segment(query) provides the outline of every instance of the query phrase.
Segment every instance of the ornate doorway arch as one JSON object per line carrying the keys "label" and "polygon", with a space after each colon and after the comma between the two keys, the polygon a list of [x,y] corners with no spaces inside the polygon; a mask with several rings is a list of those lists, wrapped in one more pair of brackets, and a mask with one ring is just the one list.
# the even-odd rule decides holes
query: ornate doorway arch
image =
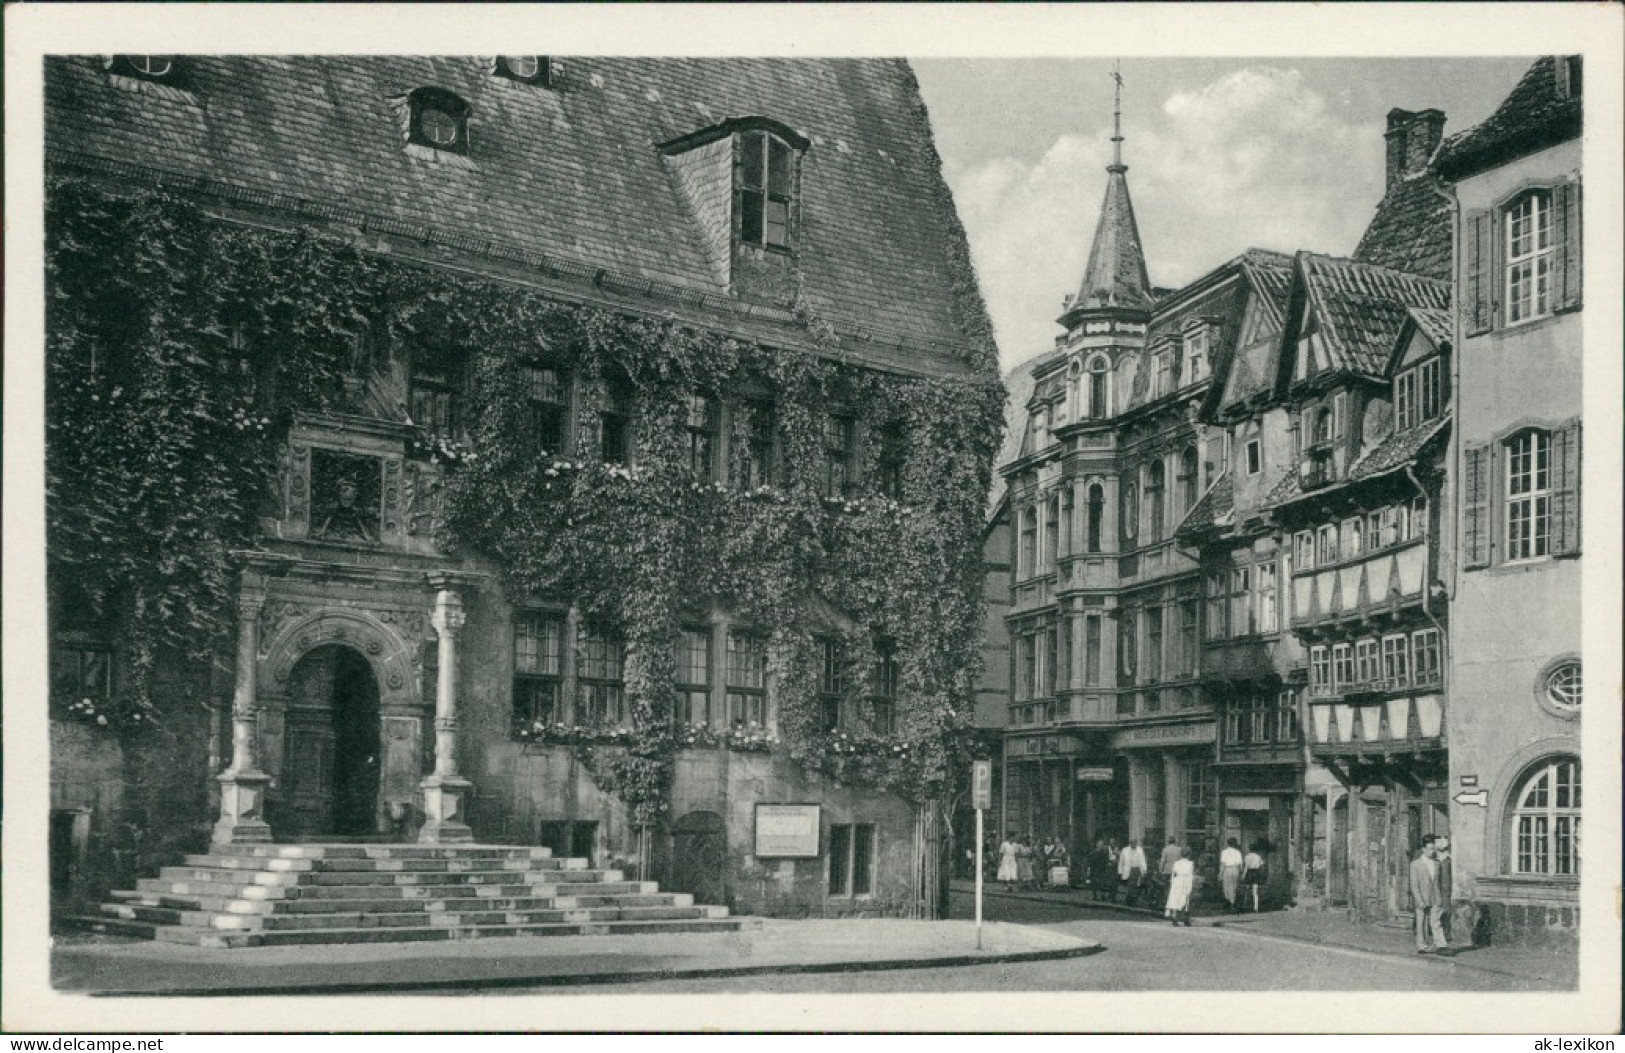
{"label": "ornate doorway arch", "polygon": [[364,610],[329,606],[293,619],[275,629],[259,660],[260,754],[273,781],[266,800],[278,836],[356,836],[399,831],[401,820],[419,810],[419,786],[425,771],[423,752],[426,705],[422,695],[419,653],[389,625]]}

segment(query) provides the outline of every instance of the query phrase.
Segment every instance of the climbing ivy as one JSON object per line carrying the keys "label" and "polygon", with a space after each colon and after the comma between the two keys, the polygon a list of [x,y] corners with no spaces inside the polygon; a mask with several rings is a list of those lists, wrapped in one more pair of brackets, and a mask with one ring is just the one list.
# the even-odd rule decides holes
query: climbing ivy
{"label": "climbing ivy", "polygon": [[[675,753],[694,737],[671,723],[680,624],[716,606],[769,638],[769,674],[776,685],[778,741],[744,748],[781,748],[805,767],[921,798],[937,794],[965,743],[974,698],[982,617],[981,532],[1004,398],[985,333],[974,346],[978,368],[962,379],[892,376],[846,362],[829,326],[804,304],[801,315],[814,351],[749,343],[680,323],[556,301],[535,290],[360,253],[336,239],[208,221],[195,206],[155,192],[114,194],[84,180],[56,180],[49,191],[48,501],[52,573],[67,575],[120,625],[136,655],[162,644],[206,649],[230,628],[233,550],[252,546],[259,508],[289,416],[270,407],[338,407],[357,346],[408,346],[463,354],[471,382],[466,444],[419,439],[412,450],[445,466],[443,546],[495,565],[509,597],[567,599],[587,616],[619,627],[626,644],[624,683],[632,733],[614,741],[587,734],[572,745],[598,780],[628,803],[639,826],[656,821],[667,803]],[[772,399],[780,454],[773,485],[747,489],[695,478],[688,468],[687,397],[694,391]],[[842,640],[855,696],[871,695],[875,635],[894,640],[901,672],[895,735],[820,731],[816,623]],[[898,499],[860,488],[833,501],[823,495],[824,419],[835,411],[873,428],[894,424],[907,438]],[[565,363],[578,380],[574,449],[547,451],[532,423],[526,363]],[[602,463],[598,423],[610,383],[629,384],[635,409],[635,466]],[[747,423],[738,420],[721,474],[736,479]]]}

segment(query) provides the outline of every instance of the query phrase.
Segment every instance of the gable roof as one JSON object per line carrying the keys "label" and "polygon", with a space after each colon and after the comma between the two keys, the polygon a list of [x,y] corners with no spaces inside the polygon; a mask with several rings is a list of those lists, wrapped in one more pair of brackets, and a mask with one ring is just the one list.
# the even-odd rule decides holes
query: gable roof
{"label": "gable roof", "polygon": [[1176,528],[1175,533],[1181,535],[1227,526],[1233,524],[1234,508],[1234,480],[1230,472],[1226,471],[1214,482]]}
{"label": "gable roof", "polygon": [[[902,60],[576,57],[562,61],[552,87],[521,84],[492,75],[481,58],[414,56],[195,56],[186,56],[184,90],[111,77],[96,56],[49,58],[45,63],[46,146],[50,162],[134,178],[138,169],[188,189],[216,188],[231,201],[328,219],[343,230],[392,230],[434,246],[473,246],[497,260],[547,260],[584,283],[666,290],[674,312],[750,320],[769,318],[805,329],[808,314],[835,328],[860,361],[882,360],[884,345],[908,348],[894,356],[927,371],[974,365],[993,372],[986,316],[968,269],[968,253],[911,71]],[[770,117],[809,139],[799,174],[798,300],[729,288],[706,251],[706,238],[658,145],[746,114]],[[428,85],[454,93],[471,106],[469,155],[443,162],[407,150],[398,100]]]}
{"label": "gable roof", "polygon": [[[1493,114],[1478,125],[1444,141],[1434,165],[1441,177],[1455,181],[1579,136],[1583,125],[1582,56],[1544,56],[1536,60]],[[1559,62],[1568,64],[1568,93],[1561,91]]]}
{"label": "gable roof", "polygon": [[[1224,406],[1244,402],[1273,389],[1269,367],[1274,348],[1271,344],[1253,348],[1242,347],[1246,303],[1239,305],[1233,328],[1214,362],[1214,382],[1203,414],[1211,414]],[[1261,313],[1266,324],[1278,332],[1284,325],[1295,258],[1285,254],[1266,250],[1250,249],[1236,260],[1252,290],[1251,304]]]}
{"label": "gable roof", "polygon": [[1314,309],[1329,371],[1376,379],[1385,378],[1389,354],[1411,307],[1446,310],[1451,302],[1449,283],[1338,257],[1305,252],[1298,254],[1293,299],[1295,313],[1283,335],[1278,381],[1290,384],[1298,330],[1302,324],[1302,311]]}

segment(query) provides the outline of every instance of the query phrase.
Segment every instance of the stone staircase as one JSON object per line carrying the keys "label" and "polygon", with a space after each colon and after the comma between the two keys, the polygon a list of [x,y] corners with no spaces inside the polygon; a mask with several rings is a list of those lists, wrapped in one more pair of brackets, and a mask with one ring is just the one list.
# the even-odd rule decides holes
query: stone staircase
{"label": "stone staircase", "polygon": [[446,940],[506,936],[592,935],[731,931],[760,925],[756,920],[731,917],[726,906],[696,905],[689,894],[660,892],[655,882],[626,881],[621,871],[589,868],[585,859],[553,859],[549,849],[536,847],[351,844],[213,845],[207,854],[186,856],[185,866],[162,867],[159,877],[139,880],[137,890],[111,893],[115,902],[102,905],[100,915],[64,919],[76,927],[97,932],[207,947]]}

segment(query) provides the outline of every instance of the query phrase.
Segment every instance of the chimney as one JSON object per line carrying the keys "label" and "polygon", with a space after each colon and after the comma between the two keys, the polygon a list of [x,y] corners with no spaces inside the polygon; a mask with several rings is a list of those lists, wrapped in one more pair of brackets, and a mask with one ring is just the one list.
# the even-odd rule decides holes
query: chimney
{"label": "chimney", "polygon": [[1387,114],[1385,188],[1391,188],[1400,178],[1423,170],[1441,141],[1446,117],[1442,110],[1432,109],[1414,112],[1396,108]]}

